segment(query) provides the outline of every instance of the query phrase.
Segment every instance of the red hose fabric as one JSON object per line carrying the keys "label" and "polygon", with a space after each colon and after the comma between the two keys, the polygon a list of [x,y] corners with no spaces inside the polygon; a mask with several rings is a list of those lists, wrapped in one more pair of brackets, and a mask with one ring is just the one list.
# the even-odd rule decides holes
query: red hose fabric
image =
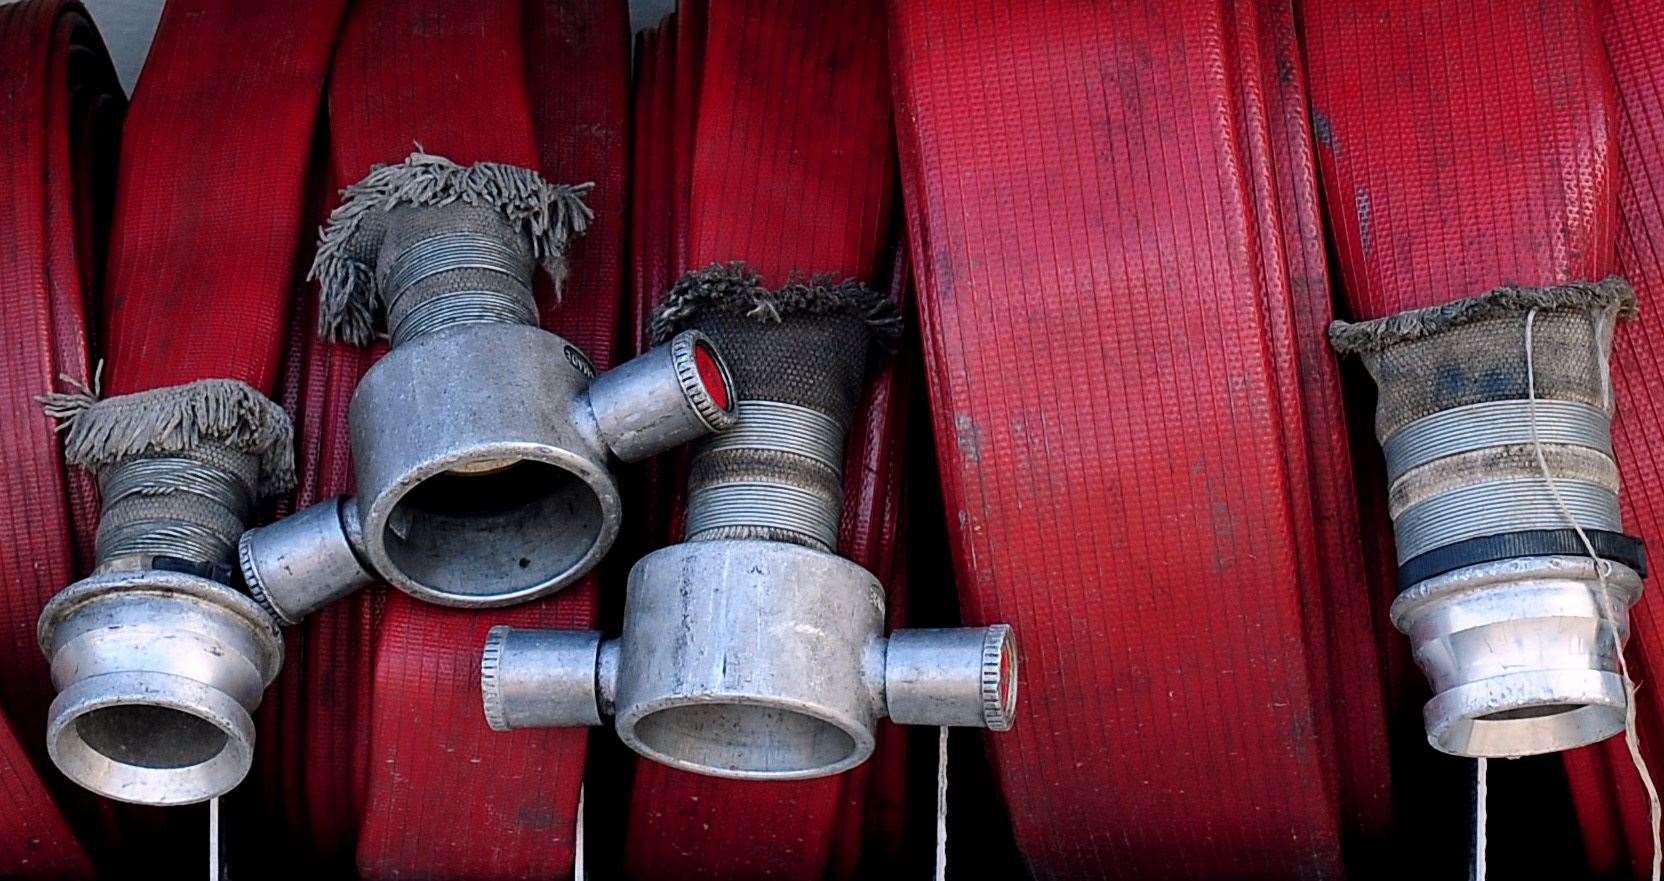
{"label": "red hose fabric", "polygon": [[[628,46],[623,13],[616,2],[519,3],[368,0],[355,4],[338,50],[331,90],[332,173],[338,186],[360,180],[373,164],[400,161],[415,145],[462,163],[496,161],[537,168],[554,181],[613,181],[614,193],[597,193],[597,207],[611,206],[574,255],[572,283],[558,309],[545,300],[545,324],[585,350],[605,370],[618,351],[621,297],[622,206]],[[576,814],[587,732],[573,729],[490,732],[479,705],[478,657],[487,628],[500,623],[523,627],[592,627],[596,589],[593,577],[551,599],[507,610],[471,613],[428,606],[396,593],[389,594],[375,628],[365,778],[356,860],[364,878],[423,877],[471,879],[564,877],[571,872]],[[308,418],[333,420],[319,428],[335,440],[307,451],[307,457],[328,449],[331,463],[345,451],[343,418],[351,383],[330,379],[328,400],[308,397]],[[337,651],[350,651],[340,633],[331,641]]]}
{"label": "red hose fabric", "polygon": [[46,600],[89,568],[95,494],[87,475],[66,470],[54,425],[33,400],[35,395],[63,388],[60,375],[91,382],[86,303],[97,288],[124,100],[102,43],[81,5],[57,0],[32,0],[0,8],[0,141],[6,158],[0,164],[0,349],[7,353],[0,378],[6,408],[0,413],[0,504],[8,514],[0,541],[0,729],[0,876],[24,878],[83,877],[92,873],[88,856],[52,796],[72,789],[48,764],[40,735],[53,690],[35,636],[35,624]]}
{"label": "red hose fabric", "polygon": [[[1620,216],[1617,243],[1617,271],[1632,282],[1640,302],[1640,318],[1622,329],[1615,341],[1613,372],[1618,408],[1613,430],[1622,483],[1622,513],[1626,528],[1643,539],[1655,555],[1664,547],[1664,442],[1664,388],[1658,380],[1664,368],[1664,60],[1658,53],[1664,42],[1664,4],[1654,0],[1613,0],[1602,10],[1601,27],[1617,88],[1617,201]],[[1623,741],[1616,737],[1600,746],[1567,754],[1567,766],[1591,869],[1603,877],[1632,873],[1638,878],[1648,877],[1651,847],[1645,792]],[[1637,716],[1644,755],[1655,774],[1664,764],[1664,714],[1656,690],[1656,671],[1664,667],[1664,601],[1654,578],[1630,613],[1631,633],[1628,655],[1632,674],[1639,684]]]}
{"label": "red hose fabric", "polygon": [[1545,286],[1575,279],[1599,279],[1612,271],[1617,227],[1614,182],[1614,94],[1593,11],[1583,3],[1551,4],[1543,9],[1497,0],[1475,3],[1435,0],[1406,3],[1371,0],[1343,9],[1315,3],[1304,15],[1325,191],[1348,306],[1356,319],[1368,319],[1479,294],[1506,282]]}
{"label": "red hose fabric", "polygon": [[[738,259],[752,264],[772,286],[795,274],[854,277],[870,283],[888,268],[895,181],[881,19],[876,1],[845,4],[835,14],[808,0],[752,0],[710,5],[684,4],[674,27],[645,42],[642,102],[636,154],[639,185],[668,182],[668,191],[645,196],[662,217],[640,214],[635,276],[642,305],[663,294],[666,279],[685,270]],[[870,773],[865,769],[813,781],[757,783],[702,777],[643,760],[636,767],[623,859],[627,878],[813,879],[854,876],[885,864],[884,853],[862,854]],[[897,518],[905,383],[891,371],[879,380],[850,435],[840,548],[885,581],[898,607],[894,523]],[[899,740],[884,732],[872,766],[888,767]],[[659,226],[668,202],[671,230]],[[656,146],[663,138],[672,144],[668,154]],[[663,533],[660,544],[680,537]]]}
{"label": "red hose fabric", "polygon": [[269,395],[274,392],[288,325],[312,140],[328,60],[345,0],[315,0],[300,10],[293,3],[180,0],[167,5],[127,122],[106,297],[108,394],[117,395],[213,377],[237,379]]}
{"label": "red hose fabric", "polygon": [[1288,3],[1111,6],[1054,0],[989,12],[942,0],[891,3],[891,47],[904,188],[946,512],[966,623],[1011,622],[1023,645],[1022,702],[1013,732],[987,738],[1020,849],[1036,878],[1335,877],[1383,833],[1389,809],[1381,685],[1366,586],[1356,571],[1356,511],[1346,485],[1330,472],[1346,463],[1333,365],[1319,334],[1328,317],[1298,54]]}

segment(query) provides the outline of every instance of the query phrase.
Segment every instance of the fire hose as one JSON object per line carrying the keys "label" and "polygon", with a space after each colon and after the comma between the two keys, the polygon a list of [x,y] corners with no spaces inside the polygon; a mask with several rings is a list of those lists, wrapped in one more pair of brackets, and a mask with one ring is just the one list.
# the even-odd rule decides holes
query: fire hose
{"label": "fire hose", "polygon": [[942,482],[962,608],[969,621],[1009,620],[1026,639],[1023,722],[989,746],[1027,868],[1038,878],[1340,875],[1349,857],[1364,859],[1386,830],[1389,804],[1378,657],[1363,580],[1332,561],[1355,559],[1355,514],[1344,485],[1312,473],[1314,463],[1345,462],[1332,369],[1322,348],[1327,299],[1313,237],[1318,224],[1292,12],[1286,3],[1184,4],[1147,8],[1035,2],[992,14],[948,2],[892,3],[890,36],[904,185]]}
{"label": "fire hose", "polygon": [[[127,123],[105,302],[106,394],[69,396],[51,402],[63,425],[68,460],[98,474],[102,497],[93,574],[58,594],[42,612],[39,633],[59,691],[47,723],[47,746],[60,770],[83,786],[115,799],[150,804],[185,803],[221,794],[239,783],[253,762],[253,712],[282,661],[282,641],[262,610],[231,585],[235,542],[264,499],[285,491],[293,478],[290,418],[268,397],[274,391],[288,312],[312,131],[336,15],[292,16],[283,10],[182,3],[172,7],[142,98]],[[219,35],[263,33],[264,58]],[[197,112],[201,100],[247,108],[249,118]],[[293,71],[293,77],[264,77],[261,62]],[[180,235],[180,217],[201,219],[190,235]],[[199,52],[206,43],[228,54]]]}
{"label": "fire hose", "polygon": [[[1367,328],[1390,331],[1366,356],[1381,393],[1375,428],[1383,442],[1397,542],[1399,596],[1391,611],[1434,689],[1425,711],[1426,737],[1440,750],[1469,755],[1512,755],[1570,748],[1612,737],[1602,749],[1565,753],[1595,869],[1610,874],[1621,854],[1606,785],[1641,790],[1622,732],[1628,703],[1619,655],[1653,538],[1645,508],[1651,472],[1629,408],[1650,411],[1641,355],[1627,366],[1612,351],[1645,353],[1650,305],[1640,284],[1640,320],[1631,322],[1634,302],[1624,278],[1645,278],[1645,266],[1614,253],[1620,227],[1637,224],[1635,170],[1645,167],[1646,148],[1618,142],[1623,125],[1646,115],[1614,103],[1612,64],[1624,71],[1627,58],[1614,46],[1603,53],[1595,4],[1563,4],[1545,15],[1507,4],[1447,4],[1369,4],[1352,15],[1312,9],[1306,19],[1327,200],[1350,312]],[[1633,840],[1645,840],[1648,808],[1630,801],[1623,816]],[[1502,65],[1427,64],[1427,59],[1464,57],[1478,49]],[[1637,628],[1631,660],[1644,659],[1650,638]]]}
{"label": "fire hose", "polygon": [[[837,17],[819,18],[803,3],[724,4],[685,3],[657,36],[658,64],[644,64],[637,114],[652,114],[662,135],[638,135],[637,194],[668,194],[671,211],[637,210],[637,223],[666,222],[658,252],[635,257],[643,293],[636,326],[647,335],[652,311],[681,274],[719,260],[747,259],[775,284],[794,270],[871,280],[888,268],[884,257],[894,196],[877,11],[869,4],[854,4]],[[875,758],[849,773],[816,780],[762,783],[696,776],[655,763],[638,761],[622,848],[625,874],[632,877],[850,877],[861,870],[863,853],[876,866],[896,866],[902,824],[878,813],[878,802],[907,800],[904,775],[871,769],[906,761],[906,744],[894,727],[881,726]],[[884,525],[897,523],[901,434],[907,384],[893,365],[877,377],[850,437],[839,543],[851,559],[875,573],[887,588],[893,626],[904,607],[897,533]],[[791,192],[811,187],[823,195],[814,212],[799,212]],[[725,192],[741,193],[758,211],[731,211]],[[649,548],[676,539],[670,523],[662,523]],[[778,168],[779,156],[806,156],[803,168]],[[816,118],[840,133],[836,139],[818,137]],[[769,162],[767,175],[747,176],[743,168]],[[837,75],[826,59],[848,59]]]}
{"label": "fire hose", "polygon": [[[1348,305],[1359,322],[1335,326],[1336,348],[1360,356],[1380,388],[1374,427],[1384,451],[1397,550],[1399,594],[1390,613],[1434,687],[1425,715],[1428,740],[1441,751],[1470,756],[1515,756],[1577,747],[1622,731],[1626,700],[1615,657],[1645,569],[1644,549],[1620,523],[1608,360],[1616,323],[1633,315],[1635,298],[1614,269],[1613,105],[1611,82],[1591,11],[1573,3],[1547,17],[1499,4],[1466,18],[1453,5],[1432,3],[1307,18],[1321,154]],[[1498,75],[1421,63],[1478,44],[1535,61]],[[1513,108],[1505,125],[1467,110],[1501,103]],[[1551,68],[1559,73],[1546,90],[1538,73]],[[1336,46],[1362,44],[1370,50],[1336,54]],[[1436,137],[1416,120],[1440,119]],[[1585,544],[1611,565],[1591,562]]]}
{"label": "fire hose", "polygon": [[[376,633],[365,687],[372,691],[364,740],[356,863],[365,876],[380,877],[413,871],[473,877],[565,874],[573,861],[571,837],[583,762],[583,740],[556,732],[533,732],[507,737],[491,735],[477,712],[477,650],[487,624],[505,619],[530,626],[588,625],[593,613],[593,587],[587,581],[546,600],[486,618],[477,613],[441,610],[392,594],[371,629]],[[366,3],[355,6],[337,52],[331,96],[333,177],[343,186],[361,180],[375,164],[397,162],[416,144],[465,166],[494,161],[529,170],[548,160],[562,163],[547,170],[572,180],[618,181],[620,107],[600,102],[621,96],[627,74],[622,11],[614,5],[538,4],[528,18],[517,4]],[[600,260],[592,277],[571,251],[572,281],[558,307],[547,281],[538,281],[541,317],[570,342],[576,353],[607,363],[615,349],[617,290],[618,218],[602,214],[588,236],[604,236],[590,251]],[[326,478],[316,492],[345,489],[340,458],[347,448],[344,404],[368,360],[321,345],[308,362],[324,387],[310,386],[302,415],[324,420],[313,461]],[[598,16],[589,44],[577,39],[574,51],[593,49],[575,75],[563,76],[565,62],[526,62],[555,35],[572,40],[558,24],[574,16],[590,21]],[[517,817],[494,848],[475,848],[471,830],[485,819],[458,822],[458,818]],[[590,363],[557,352],[559,363],[574,371]],[[332,652],[350,652],[343,633],[334,633]],[[356,598],[344,614],[368,624]],[[308,628],[332,627],[329,610]],[[603,203],[619,205],[621,187]],[[437,802],[449,806],[443,813],[426,809]],[[535,115],[528,90],[538,94]]]}
{"label": "fire hose", "polygon": [[0,612],[3,682],[0,686],[0,793],[0,874],[23,878],[86,875],[92,871],[87,854],[54,797],[63,792],[37,737],[51,697],[46,666],[33,640],[34,620],[47,599],[91,562],[91,534],[82,527],[95,503],[91,482],[67,468],[51,421],[31,399],[43,391],[94,382],[88,339],[88,303],[99,286],[100,258],[106,236],[117,139],[124,101],[101,42],[79,4],[40,0],[0,8],[0,92],[8,96],[0,117],[0,140],[8,145],[1,181],[0,228],[6,229],[6,246],[0,250],[0,289],[6,306],[0,336],[8,353],[6,440],[0,447],[6,508],[16,520],[0,550],[7,595]]}

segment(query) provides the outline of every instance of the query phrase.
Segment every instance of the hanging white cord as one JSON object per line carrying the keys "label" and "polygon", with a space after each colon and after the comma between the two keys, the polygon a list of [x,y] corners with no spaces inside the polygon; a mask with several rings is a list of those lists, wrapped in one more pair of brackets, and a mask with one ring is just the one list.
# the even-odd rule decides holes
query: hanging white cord
{"label": "hanging white cord", "polygon": [[574,881],[588,881],[585,866],[585,844],[584,821],[585,807],[584,788],[581,784],[578,802],[574,848],[575,852],[573,874]]}
{"label": "hanging white cord", "polygon": [[1471,876],[1472,881],[1485,881],[1487,872],[1486,861],[1487,850],[1488,796],[1488,763],[1486,758],[1477,758],[1475,781],[1475,827],[1473,864]]}
{"label": "hanging white cord", "polygon": [[209,881],[225,881],[221,821],[221,802],[219,797],[210,798],[208,807]]}
{"label": "hanging white cord", "polygon": [[[1534,321],[1538,310],[1533,308],[1526,316],[1524,339],[1528,388],[1528,408],[1531,438],[1536,458],[1547,487],[1560,510],[1577,534],[1589,556],[1593,559],[1600,586],[1600,601],[1608,620],[1617,621],[1612,607],[1606,581],[1611,564],[1598,555],[1584,530],[1573,516],[1560,494],[1547,464],[1543,446],[1538,437],[1532,338]],[[1619,667],[1626,694],[1625,740],[1630,756],[1648,796],[1652,853],[1650,878],[1654,881],[1660,881],[1664,866],[1664,851],[1661,847],[1661,820],[1664,816],[1658,791],[1640,749],[1636,718],[1636,686],[1631,676],[1622,644],[1617,647]]]}
{"label": "hanging white cord", "polygon": [[941,726],[939,735],[937,789],[935,870],[934,881],[945,881],[946,875],[947,854],[946,850],[947,836],[948,738],[949,727]]}

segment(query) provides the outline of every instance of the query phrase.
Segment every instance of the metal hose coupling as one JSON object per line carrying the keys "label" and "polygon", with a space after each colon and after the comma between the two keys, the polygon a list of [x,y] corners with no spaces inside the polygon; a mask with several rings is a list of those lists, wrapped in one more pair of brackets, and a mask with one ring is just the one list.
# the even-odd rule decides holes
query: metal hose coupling
{"label": "metal hose coupling", "polygon": [[701,774],[748,779],[799,779],[838,773],[862,763],[874,749],[876,721],[884,715],[899,723],[1008,729],[1015,711],[1018,656],[1013,632],[1007,625],[884,632],[885,596],[875,576],[836,553],[844,443],[869,370],[892,348],[901,320],[891,301],[856,284],[795,284],[770,292],[742,266],[717,266],[679,281],[655,317],[654,332],[662,339],[691,325],[720,342],[744,391],[738,427],[699,446],[690,470],[686,541],[643,557],[630,572],[621,637],[608,641],[596,632],[493,628],[481,659],[485,718],[493,729],[599,724],[610,716],[622,741],[647,758]]}
{"label": "metal hose coupling", "polygon": [[555,186],[528,169],[491,163],[463,166],[419,152],[398,165],[380,167],[349,189],[324,230],[313,274],[322,284],[321,334],[366,345],[380,316],[392,347],[367,373],[353,394],[348,415],[358,497],[332,501],[245,536],[239,554],[251,591],[288,622],[370,581],[384,580],[422,600],[457,607],[494,607],[523,602],[561,589],[593,569],[614,541],[621,521],[621,501],[608,456],[635,462],[734,423],[732,381],[712,342],[692,331],[600,376],[577,346],[539,327],[532,280],[539,264],[557,283],[566,276],[565,244],[585,230],[591,214],[581,199],[590,186]]}
{"label": "metal hose coupling", "polygon": [[94,573],[57,594],[39,618],[38,637],[58,693],[48,712],[47,745],[50,758],[63,773],[87,789],[117,800],[154,805],[188,804],[224,794],[244,778],[252,763],[255,729],[251,714],[282,665],[283,645],[276,625],[261,607],[232,587],[234,546],[258,500],[287,491],[294,483],[291,422],[283,411],[253,388],[233,380],[207,380],[100,400],[89,394],[43,396],[49,412],[67,424],[66,460],[97,473],[103,498]]}
{"label": "metal hose coupling", "polygon": [[1558,751],[1593,743],[1624,730],[1627,704],[1619,657],[1628,632],[1628,609],[1638,600],[1647,563],[1641,541],[1622,532],[1618,470],[1610,437],[1614,405],[1609,362],[1615,323],[1636,313],[1635,295],[1620,278],[1546,288],[1504,287],[1470,299],[1354,324],[1335,322],[1330,337],[1339,352],[1360,354],[1380,389],[1375,430],[1385,453],[1401,590],[1390,611],[1435,691],[1424,712],[1429,742],[1443,752],[1472,757],[1507,757]]}

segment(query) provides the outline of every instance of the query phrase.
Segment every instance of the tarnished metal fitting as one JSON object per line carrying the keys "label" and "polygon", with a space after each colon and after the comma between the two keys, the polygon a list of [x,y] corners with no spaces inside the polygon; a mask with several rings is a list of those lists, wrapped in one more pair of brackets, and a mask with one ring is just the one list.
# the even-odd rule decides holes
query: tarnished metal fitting
{"label": "tarnished metal fitting", "polygon": [[492,629],[481,659],[485,718],[494,729],[598,724],[610,715],[620,738],[636,752],[662,763],[702,774],[747,779],[801,779],[837,773],[862,763],[874,750],[876,721],[885,716],[904,724],[971,726],[1005,731],[1012,724],[1017,696],[1017,655],[1015,637],[1007,625],[936,630],[901,630],[883,637],[883,590],[871,573],[843,558],[804,546],[770,541],[723,540],[679,544],[648,555],[631,570],[621,638],[604,642],[596,632]]}
{"label": "tarnished metal fitting", "polygon": [[[364,559],[377,574],[416,597],[442,605],[488,607],[519,603],[560,589],[594,568],[616,538],[623,505],[608,460],[609,449],[640,459],[728,425],[733,415],[716,403],[733,397],[712,346],[697,334],[673,341],[666,351],[650,352],[600,379],[576,349],[556,335],[530,326],[481,324],[433,335],[391,351],[361,381],[349,410]],[[704,375],[723,385],[705,386],[696,365],[700,358],[719,365]]]}
{"label": "tarnished metal fitting", "polygon": [[1622,533],[1617,465],[1611,440],[1612,399],[1608,365],[1615,320],[1634,311],[1634,296],[1621,279],[1543,289],[1506,288],[1469,300],[1353,325],[1337,324],[1331,335],[1340,350],[1360,353],[1380,388],[1376,428],[1386,457],[1401,591],[1390,611],[1436,693],[1423,709],[1428,739],[1441,752],[1478,757],[1521,756],[1584,746],[1624,731],[1628,696],[1619,663],[1631,607],[1639,598],[1647,561],[1640,541]]}
{"label": "tarnished metal fitting", "polygon": [[44,609],[37,635],[59,693],[48,711],[47,748],[54,765],[79,785],[113,799],[151,805],[175,805],[202,801],[228,792],[245,777],[252,763],[255,732],[252,713],[282,665],[283,647],[276,625],[259,606],[226,585],[195,575],[158,570],[135,570],[97,574],[58,594]]}
{"label": "tarnished metal fitting", "polygon": [[294,626],[310,613],[377,580],[364,560],[357,503],[354,498],[338,497],[320,502],[268,525],[244,532],[239,540],[238,555],[241,574],[251,597],[284,626]]}
{"label": "tarnished metal fitting", "polygon": [[322,512],[309,523],[274,527],[243,542],[242,563],[250,585],[288,621],[375,576],[429,603],[478,608],[520,603],[559,590],[593,569],[617,536],[622,506],[608,456],[633,462],[732,424],[733,388],[711,341],[693,332],[598,377],[588,358],[572,343],[539,327],[533,280],[539,265],[558,283],[566,274],[564,247],[588,224],[587,186],[555,186],[528,169],[490,163],[462,167],[436,156],[414,154],[401,164],[380,167],[349,189],[324,231],[313,273],[322,285],[324,335],[367,344],[378,316],[385,324],[392,348],[365,374],[350,402],[348,418],[358,497],[354,506],[334,505],[349,518],[336,527]]}
{"label": "tarnished metal fitting", "polygon": [[1008,626],[883,633],[885,594],[873,574],[836,554],[845,438],[870,364],[885,355],[900,325],[892,302],[856,284],[801,285],[773,293],[737,267],[719,267],[684,278],[662,306],[654,328],[661,337],[691,323],[720,342],[745,393],[734,430],[700,443],[690,467],[685,543],[651,553],[631,569],[621,637],[608,643],[595,633],[493,629],[482,656],[482,691],[487,722],[496,729],[550,725],[594,725],[611,716],[620,739],[640,754],[672,766],[704,774],[749,779],[797,779],[838,773],[864,761],[874,749],[876,720],[886,716],[903,723],[1009,729],[1016,703],[1017,654]]}
{"label": "tarnished metal fitting", "polygon": [[1435,691],[1423,712],[1430,743],[1443,752],[1466,756],[1517,756],[1569,749],[1601,740],[1624,730],[1627,697],[1617,658],[1628,631],[1627,610],[1640,597],[1642,577],[1629,566],[1608,562],[1604,588],[1589,557],[1537,556],[1506,559],[1469,566],[1422,581],[1400,594],[1391,608],[1393,623],[1411,638],[1415,657]]}
{"label": "tarnished metal fitting", "polygon": [[290,424],[281,409],[241,382],[210,380],[97,401],[85,395],[70,410],[52,411],[70,422],[66,458],[99,474],[103,511],[96,539],[98,565],[93,575],[66,588],[44,607],[37,634],[59,693],[48,711],[47,749],[54,764],[79,785],[111,798],[154,806],[199,802],[227,792],[243,779],[251,766],[255,733],[252,713],[282,665],[283,645],[276,623],[257,604],[231,587],[234,544],[257,498],[286,490],[293,480]]}
{"label": "tarnished metal fitting", "polygon": [[608,456],[636,461],[732,424],[734,390],[720,356],[705,337],[693,330],[597,378],[578,350],[554,334],[526,326],[481,324],[434,335],[389,352],[360,383],[349,410],[359,496],[351,500],[332,499],[242,536],[238,557],[251,592],[288,624],[379,577],[421,599],[449,606],[492,607],[522,602],[560,589],[591,570],[615,540],[623,508]]}

